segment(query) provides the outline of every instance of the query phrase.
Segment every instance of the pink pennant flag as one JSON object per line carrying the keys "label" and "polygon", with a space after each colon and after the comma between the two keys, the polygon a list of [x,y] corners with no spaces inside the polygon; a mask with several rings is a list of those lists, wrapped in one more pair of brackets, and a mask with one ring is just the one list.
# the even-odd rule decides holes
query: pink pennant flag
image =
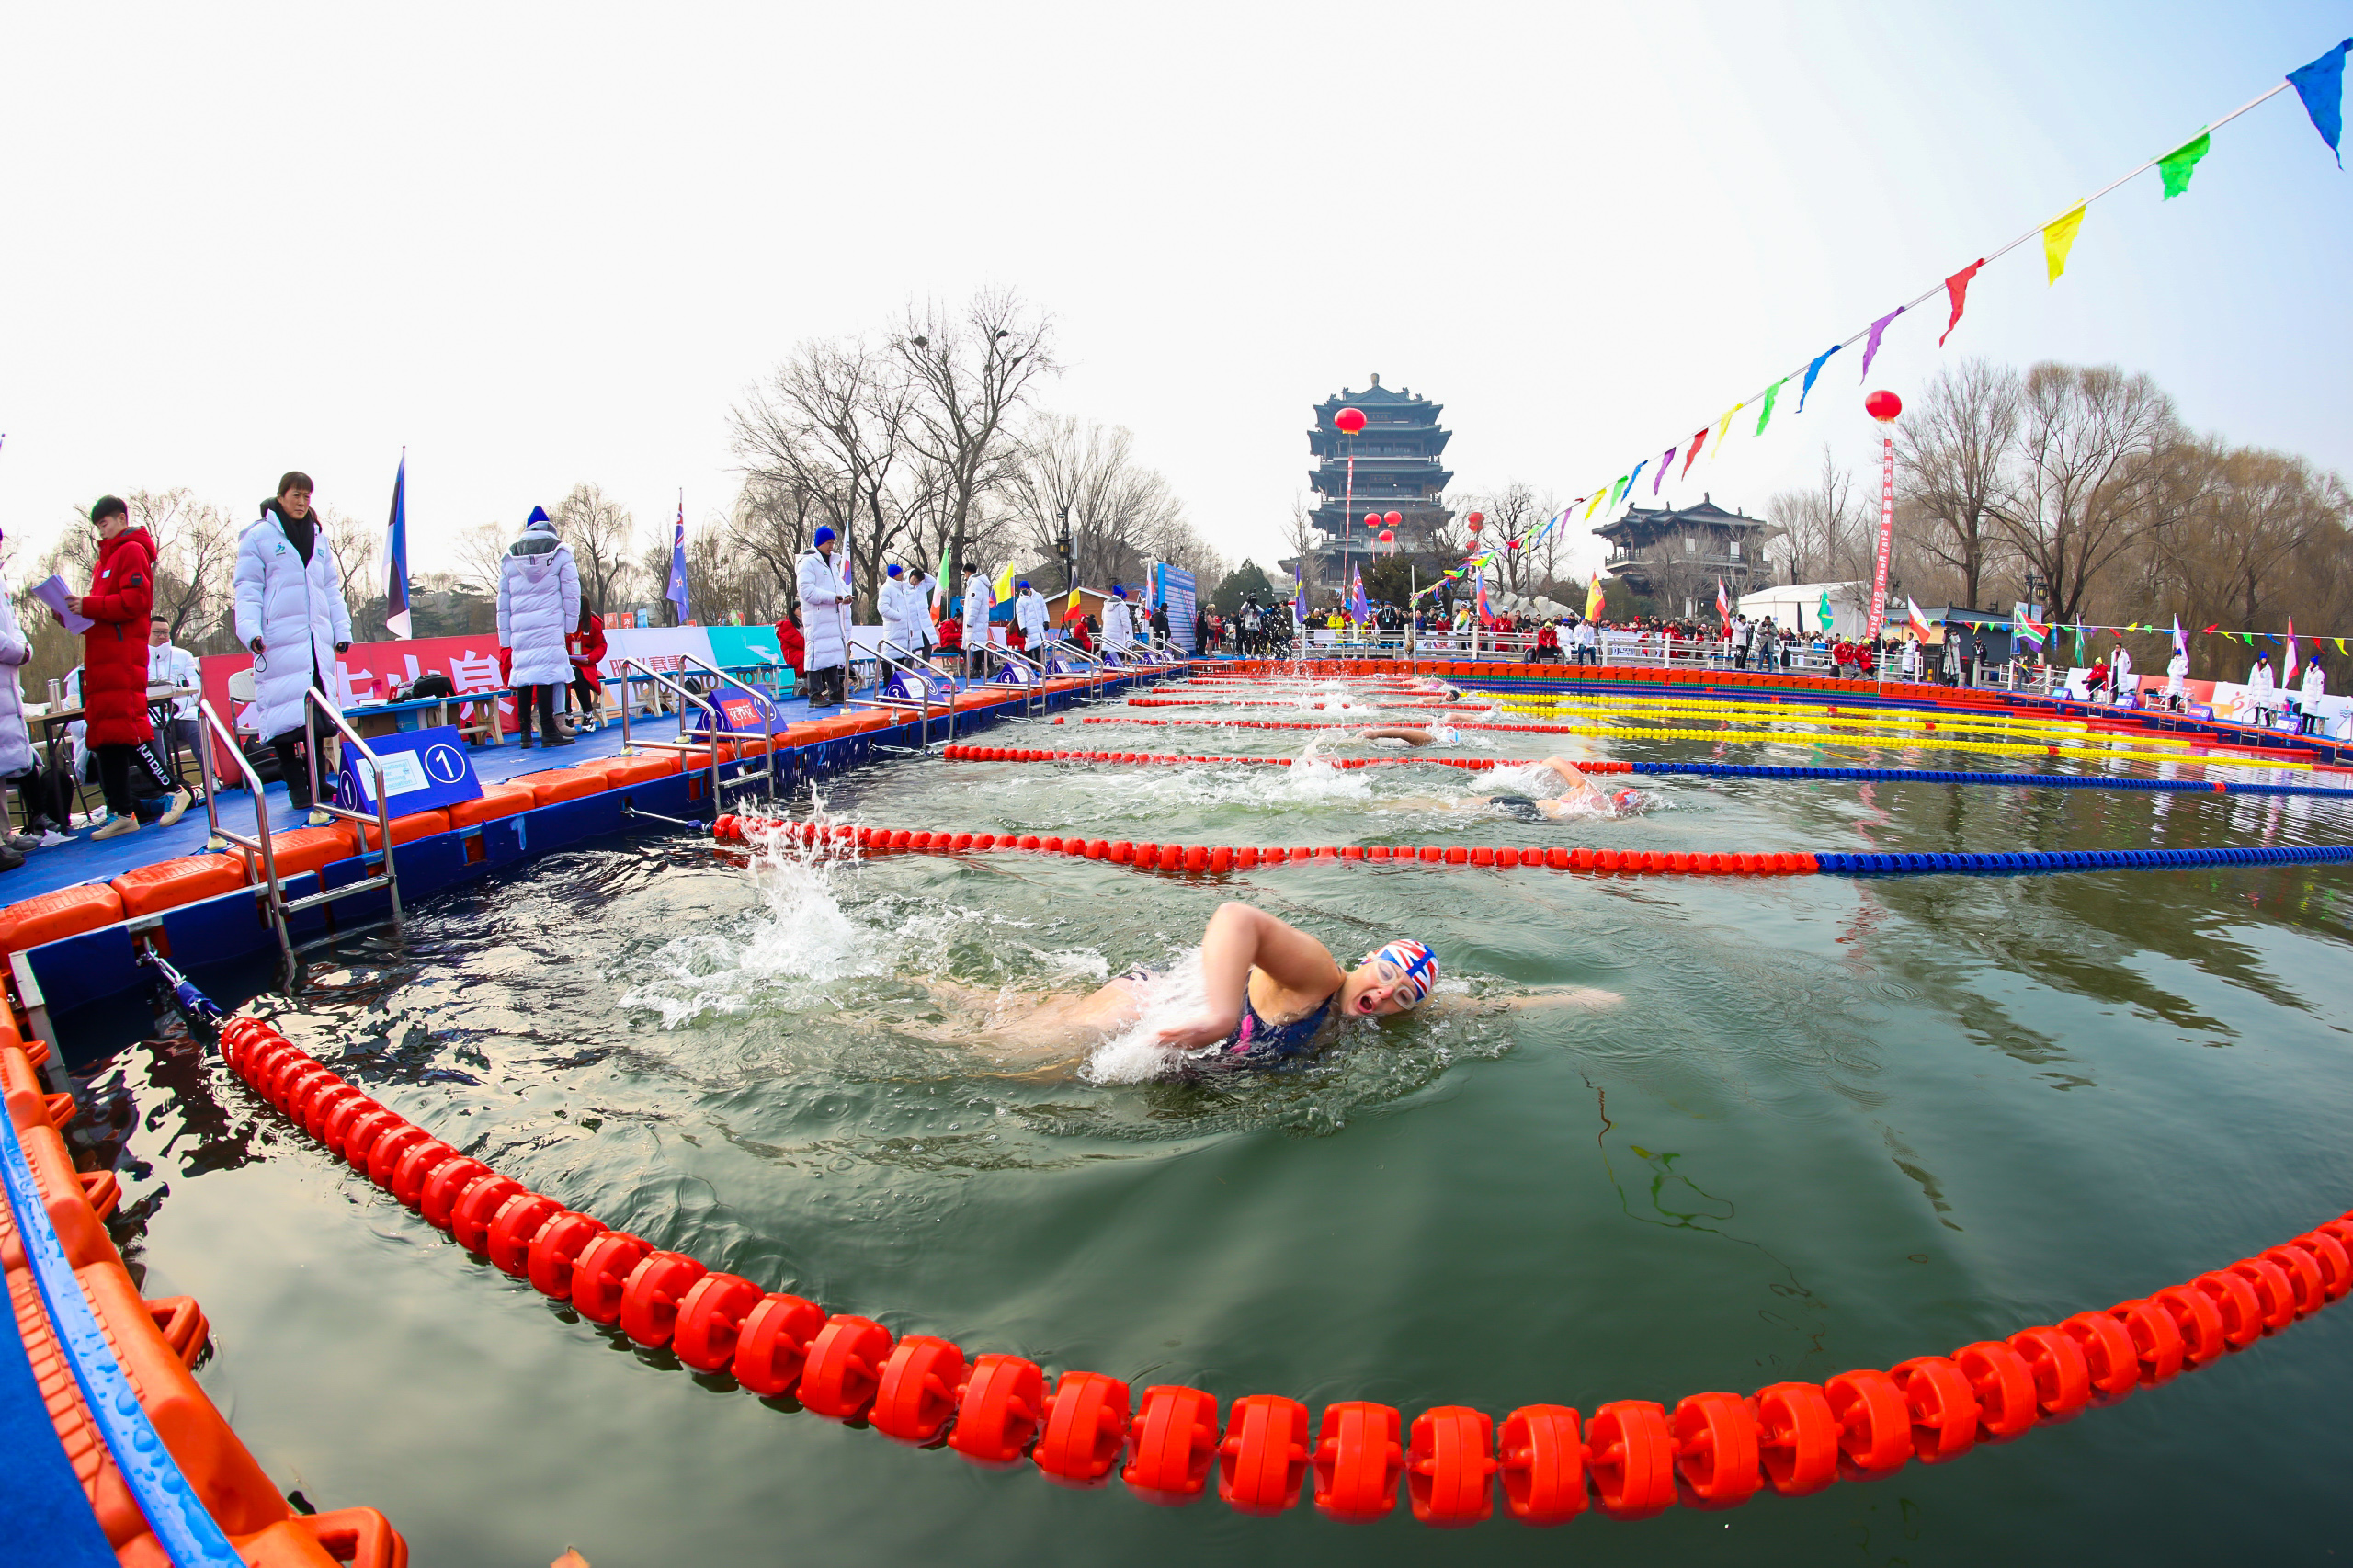
{"label": "pink pennant flag", "polygon": [[1659,469],[1654,475],[1654,496],[1657,495],[1665,472],[1672,466],[1677,449],[1673,446],[1665,450]]}

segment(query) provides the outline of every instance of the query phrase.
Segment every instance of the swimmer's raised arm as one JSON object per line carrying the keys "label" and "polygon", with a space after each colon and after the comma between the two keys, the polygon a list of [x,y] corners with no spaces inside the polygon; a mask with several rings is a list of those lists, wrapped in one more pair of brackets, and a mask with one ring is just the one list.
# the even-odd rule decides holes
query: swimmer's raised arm
{"label": "swimmer's raised arm", "polygon": [[1411,746],[1419,747],[1437,744],[1437,736],[1427,729],[1415,727],[1388,726],[1369,729],[1361,733],[1358,738],[1365,740],[1392,739],[1402,741]]}
{"label": "swimmer's raised arm", "polygon": [[1296,998],[1312,1006],[1338,990],[1345,976],[1324,944],[1267,913],[1237,902],[1229,902],[1214,912],[1204,932],[1199,956],[1207,1004],[1195,1017],[1161,1032],[1161,1044],[1189,1050],[1222,1040],[1236,1030],[1248,1000],[1249,976],[1254,966],[1285,994],[1271,1000],[1287,1013]]}

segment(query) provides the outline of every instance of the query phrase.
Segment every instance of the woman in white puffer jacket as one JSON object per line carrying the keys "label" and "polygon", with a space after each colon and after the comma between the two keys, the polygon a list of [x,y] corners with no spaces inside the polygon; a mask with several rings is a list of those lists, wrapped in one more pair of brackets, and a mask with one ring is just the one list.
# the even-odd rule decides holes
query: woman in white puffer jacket
{"label": "woman in white puffer jacket", "polygon": [[535,507],[520,536],[511,543],[502,562],[496,604],[499,641],[509,655],[509,684],[514,687],[520,746],[531,746],[532,702],[536,700],[545,746],[573,744],[558,729],[554,712],[558,691],[571,681],[572,672],[565,639],[580,620],[581,594],[576,563],[543,508]]}
{"label": "woman in white puffer jacket", "polygon": [[[252,728],[274,747],[292,805],[311,809],[305,694],[314,684],[332,698],[341,698],[335,656],[348,648],[353,631],[334,550],[311,505],[313,484],[306,474],[291,471],[280,479],[277,494],[242,535],[233,572],[235,635],[255,655],[256,702],[251,715]],[[321,757],[322,784],[331,789],[328,750]],[[315,826],[330,819],[314,809],[310,817]],[[323,738],[331,728],[321,721]]]}

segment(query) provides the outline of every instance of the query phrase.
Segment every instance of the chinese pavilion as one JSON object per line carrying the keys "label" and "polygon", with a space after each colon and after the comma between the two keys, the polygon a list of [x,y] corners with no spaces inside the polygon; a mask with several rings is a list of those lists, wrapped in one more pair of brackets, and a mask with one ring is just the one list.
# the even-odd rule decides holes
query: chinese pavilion
{"label": "chinese pavilion", "polygon": [[1771,584],[1770,566],[1761,547],[1787,531],[1769,523],[1716,507],[1706,494],[1698,506],[1646,509],[1636,506],[1618,519],[1591,530],[1615,547],[1604,568],[1641,597],[1656,601],[1660,613],[1689,615],[1705,607],[1712,613],[1716,582],[1721,579],[1733,597]]}
{"label": "chinese pavilion", "polygon": [[[1431,551],[1433,532],[1446,524],[1452,515],[1440,497],[1453,475],[1441,466],[1441,455],[1451,435],[1437,424],[1442,406],[1410,392],[1383,388],[1377,373],[1363,392],[1346,391],[1315,405],[1316,424],[1308,436],[1316,464],[1310,483],[1321,498],[1311,519],[1324,537],[1307,559],[1279,563],[1314,590],[1341,588],[1343,547],[1351,560],[1370,560],[1380,529],[1366,530],[1360,519],[1367,513],[1400,512],[1395,548],[1403,553]],[[1356,406],[1366,417],[1365,429],[1350,438],[1333,423],[1341,408]],[[1354,457],[1353,502],[1348,470]]]}

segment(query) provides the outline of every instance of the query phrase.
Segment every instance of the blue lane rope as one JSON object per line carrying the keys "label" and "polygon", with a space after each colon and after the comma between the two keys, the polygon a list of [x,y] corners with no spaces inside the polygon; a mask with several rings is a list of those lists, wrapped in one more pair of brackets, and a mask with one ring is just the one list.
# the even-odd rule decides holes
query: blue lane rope
{"label": "blue lane rope", "polygon": [[2200,781],[2108,776],[1903,768],[1749,765],[1674,762],[1632,762],[1630,770],[1639,774],[1671,774],[1788,778],[1821,778],[2067,789],[2087,789],[2171,793],[2353,798],[2353,789],[2313,785],[2225,781]]}
{"label": "blue lane rope", "polygon": [[0,1176],[51,1324],[109,1453],[140,1509],[176,1568],[245,1568],[245,1561],[195,1493],[140,1403],[98,1324],[51,1224],[16,1129],[0,1114]]}
{"label": "blue lane rope", "polygon": [[1818,873],[1828,875],[2014,874],[2065,871],[2353,862],[2353,846],[2305,846],[2262,848],[2209,849],[1924,853],[1815,853]]}

